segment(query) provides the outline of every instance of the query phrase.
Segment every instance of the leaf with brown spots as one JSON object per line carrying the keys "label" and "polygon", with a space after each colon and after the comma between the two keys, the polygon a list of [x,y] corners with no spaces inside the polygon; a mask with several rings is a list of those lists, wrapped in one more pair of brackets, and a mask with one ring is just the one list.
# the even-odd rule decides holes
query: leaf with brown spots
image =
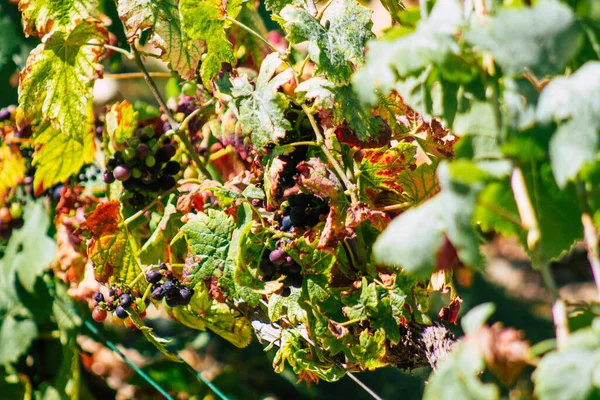
{"label": "leaf with brown spots", "polygon": [[[133,281],[140,273],[141,269],[138,263],[135,244],[120,214],[120,204],[117,200],[99,205],[88,217],[87,221],[82,224],[82,228],[88,230],[92,233],[92,239],[88,247],[88,256],[94,267],[95,276],[98,281],[106,283],[119,280],[127,284]],[[139,283],[134,289],[141,290]]]}
{"label": "leaf with brown spots", "polygon": [[297,169],[300,173],[298,180],[298,186],[321,199],[331,199],[332,202],[337,202],[343,198],[343,189],[341,183],[332,171],[328,169],[322,161],[318,158],[312,158],[298,164]]}
{"label": "leaf with brown spots", "polygon": [[417,168],[415,156],[417,148],[413,145],[408,143],[401,143],[393,147],[368,150],[363,150],[363,157],[359,167],[358,176],[359,184],[363,187],[371,190],[377,192],[384,190],[390,191],[400,195],[403,191],[403,186],[399,183],[398,177],[405,171]]}

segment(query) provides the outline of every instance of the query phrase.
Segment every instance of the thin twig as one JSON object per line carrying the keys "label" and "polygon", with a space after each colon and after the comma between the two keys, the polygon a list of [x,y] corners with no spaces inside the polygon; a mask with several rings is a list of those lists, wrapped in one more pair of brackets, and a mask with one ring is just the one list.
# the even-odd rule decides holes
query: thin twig
{"label": "thin twig", "polygon": [[[139,72],[133,72],[131,73],[124,73],[108,74],[104,74],[103,79],[123,80],[126,79],[137,79],[144,78],[143,73]],[[152,78],[171,78],[172,74],[168,72],[149,72],[148,75]]]}
{"label": "thin twig", "polygon": [[323,16],[324,13],[327,9],[333,2],[335,0],[329,0],[319,11],[315,17],[318,20],[320,20]]}
{"label": "thin twig", "polygon": [[598,250],[600,240],[599,239],[598,231],[594,225],[593,221],[589,214],[583,213],[581,218],[584,230],[584,239],[586,246],[588,259],[590,263],[599,297],[600,301],[600,258]]}
{"label": "thin twig", "polygon": [[144,214],[161,201],[167,196],[176,191],[178,187],[176,186],[159,195],[146,206],[141,210],[137,212],[128,218],[124,221],[124,225],[128,225],[136,219]]}
{"label": "thin twig", "polygon": [[85,45],[101,47],[123,54],[127,59],[133,60],[134,58],[133,54],[130,52],[126,50],[119,47],[101,43],[85,43]]}
{"label": "thin twig", "polygon": [[249,33],[253,35],[267,45],[271,50],[275,52],[280,52],[274,46],[259,33],[254,30],[241,22],[240,22],[235,19],[228,16],[225,16],[225,20],[229,21],[235,25],[245,30]]}
{"label": "thin twig", "polygon": [[374,211],[390,211],[406,209],[412,205],[409,201],[404,203],[394,204],[392,205],[375,208]]}

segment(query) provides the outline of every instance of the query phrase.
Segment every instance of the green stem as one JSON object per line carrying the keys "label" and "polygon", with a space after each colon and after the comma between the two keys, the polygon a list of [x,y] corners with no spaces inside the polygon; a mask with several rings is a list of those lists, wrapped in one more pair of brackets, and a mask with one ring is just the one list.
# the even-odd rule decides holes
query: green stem
{"label": "green stem", "polygon": [[274,46],[259,33],[257,32],[253,29],[244,24],[229,16],[225,16],[225,20],[229,21],[234,24],[250,33],[267,45],[273,52],[279,52]]}
{"label": "green stem", "polygon": [[146,300],[151,291],[152,285],[150,284],[148,284],[145,290],[141,301],[145,303]]}
{"label": "green stem", "polygon": [[127,226],[133,222],[136,219],[144,214],[148,211],[155,205],[161,201],[167,196],[176,191],[178,187],[176,186],[157,196],[157,198],[155,199],[142,209],[131,216],[124,221],[124,225]]}
{"label": "green stem", "polygon": [[133,288],[145,275],[142,271],[136,278],[127,285],[129,288]]}

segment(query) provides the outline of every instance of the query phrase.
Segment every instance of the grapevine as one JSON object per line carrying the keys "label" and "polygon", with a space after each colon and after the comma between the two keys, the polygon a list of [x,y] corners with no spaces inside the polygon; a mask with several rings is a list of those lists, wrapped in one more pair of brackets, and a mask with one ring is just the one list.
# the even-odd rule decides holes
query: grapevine
{"label": "grapevine", "polygon": [[[298,385],[338,381],[348,376],[373,398],[382,398],[356,376],[362,372],[388,369],[430,372],[422,397],[497,399],[515,394],[540,400],[594,398],[600,390],[595,378],[599,336],[598,300],[573,303],[565,298],[552,266],[583,248],[600,294],[599,228],[600,224],[600,10],[593,0],[517,2],[513,1],[360,1],[128,0],[73,2],[22,0],[17,5],[0,5],[0,28],[11,11],[21,20],[22,32],[0,33],[0,45],[14,34],[25,50],[0,46],[0,72],[8,55],[26,54],[14,77],[18,77],[17,95],[0,112],[0,338],[13,338],[0,353],[1,385],[24,397],[93,398],[80,374],[95,374],[85,347],[88,333],[124,360],[156,392],[171,399],[184,389],[163,386],[112,342],[107,332],[126,329],[149,345],[139,352],[190,373],[220,399],[228,396],[182,355],[199,342],[188,338],[206,330],[242,351],[258,341],[276,374],[296,376]],[[513,238],[527,255],[548,296],[554,339],[533,344],[523,330],[489,322],[501,305],[468,303],[468,312],[460,305],[474,278],[487,269],[486,249],[499,237]],[[63,355],[51,379],[41,373],[40,342],[53,339]],[[137,88],[107,100],[97,93],[109,81]],[[385,11],[390,27],[375,32],[373,10]],[[165,320],[176,326],[174,338],[163,337]],[[146,398],[138,384],[134,398]]]}

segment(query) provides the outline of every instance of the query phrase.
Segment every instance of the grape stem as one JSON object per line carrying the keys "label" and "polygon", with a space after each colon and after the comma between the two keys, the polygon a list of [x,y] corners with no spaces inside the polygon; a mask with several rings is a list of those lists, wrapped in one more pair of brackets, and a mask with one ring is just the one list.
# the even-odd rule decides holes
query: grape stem
{"label": "grape stem", "polygon": [[[159,104],[166,116],[170,125],[182,142],[188,153],[198,168],[206,177],[210,177],[211,175],[195,150],[189,139],[188,134],[187,127],[191,118],[189,118],[193,113],[186,118],[187,124],[179,124],[175,119],[171,111],[167,106],[165,101],[158,90],[155,83],[146,68],[134,43],[131,46],[132,53],[136,64],[140,70],[153,95]],[[205,108],[203,104],[197,111]],[[209,102],[205,103],[207,107],[210,103],[210,99]]]}
{"label": "grape stem", "polygon": [[[139,72],[133,72],[131,73],[124,73],[108,74],[104,74],[103,79],[123,80],[126,79],[135,79],[144,78],[143,73]],[[149,72],[148,75],[153,78],[171,78],[173,74],[166,72]]]}
{"label": "grape stem", "polygon": [[144,214],[148,211],[155,205],[161,201],[166,197],[178,189],[178,187],[176,186],[159,195],[146,206],[141,210],[137,212],[128,218],[124,221],[124,225],[127,226],[133,222],[136,219]]}

